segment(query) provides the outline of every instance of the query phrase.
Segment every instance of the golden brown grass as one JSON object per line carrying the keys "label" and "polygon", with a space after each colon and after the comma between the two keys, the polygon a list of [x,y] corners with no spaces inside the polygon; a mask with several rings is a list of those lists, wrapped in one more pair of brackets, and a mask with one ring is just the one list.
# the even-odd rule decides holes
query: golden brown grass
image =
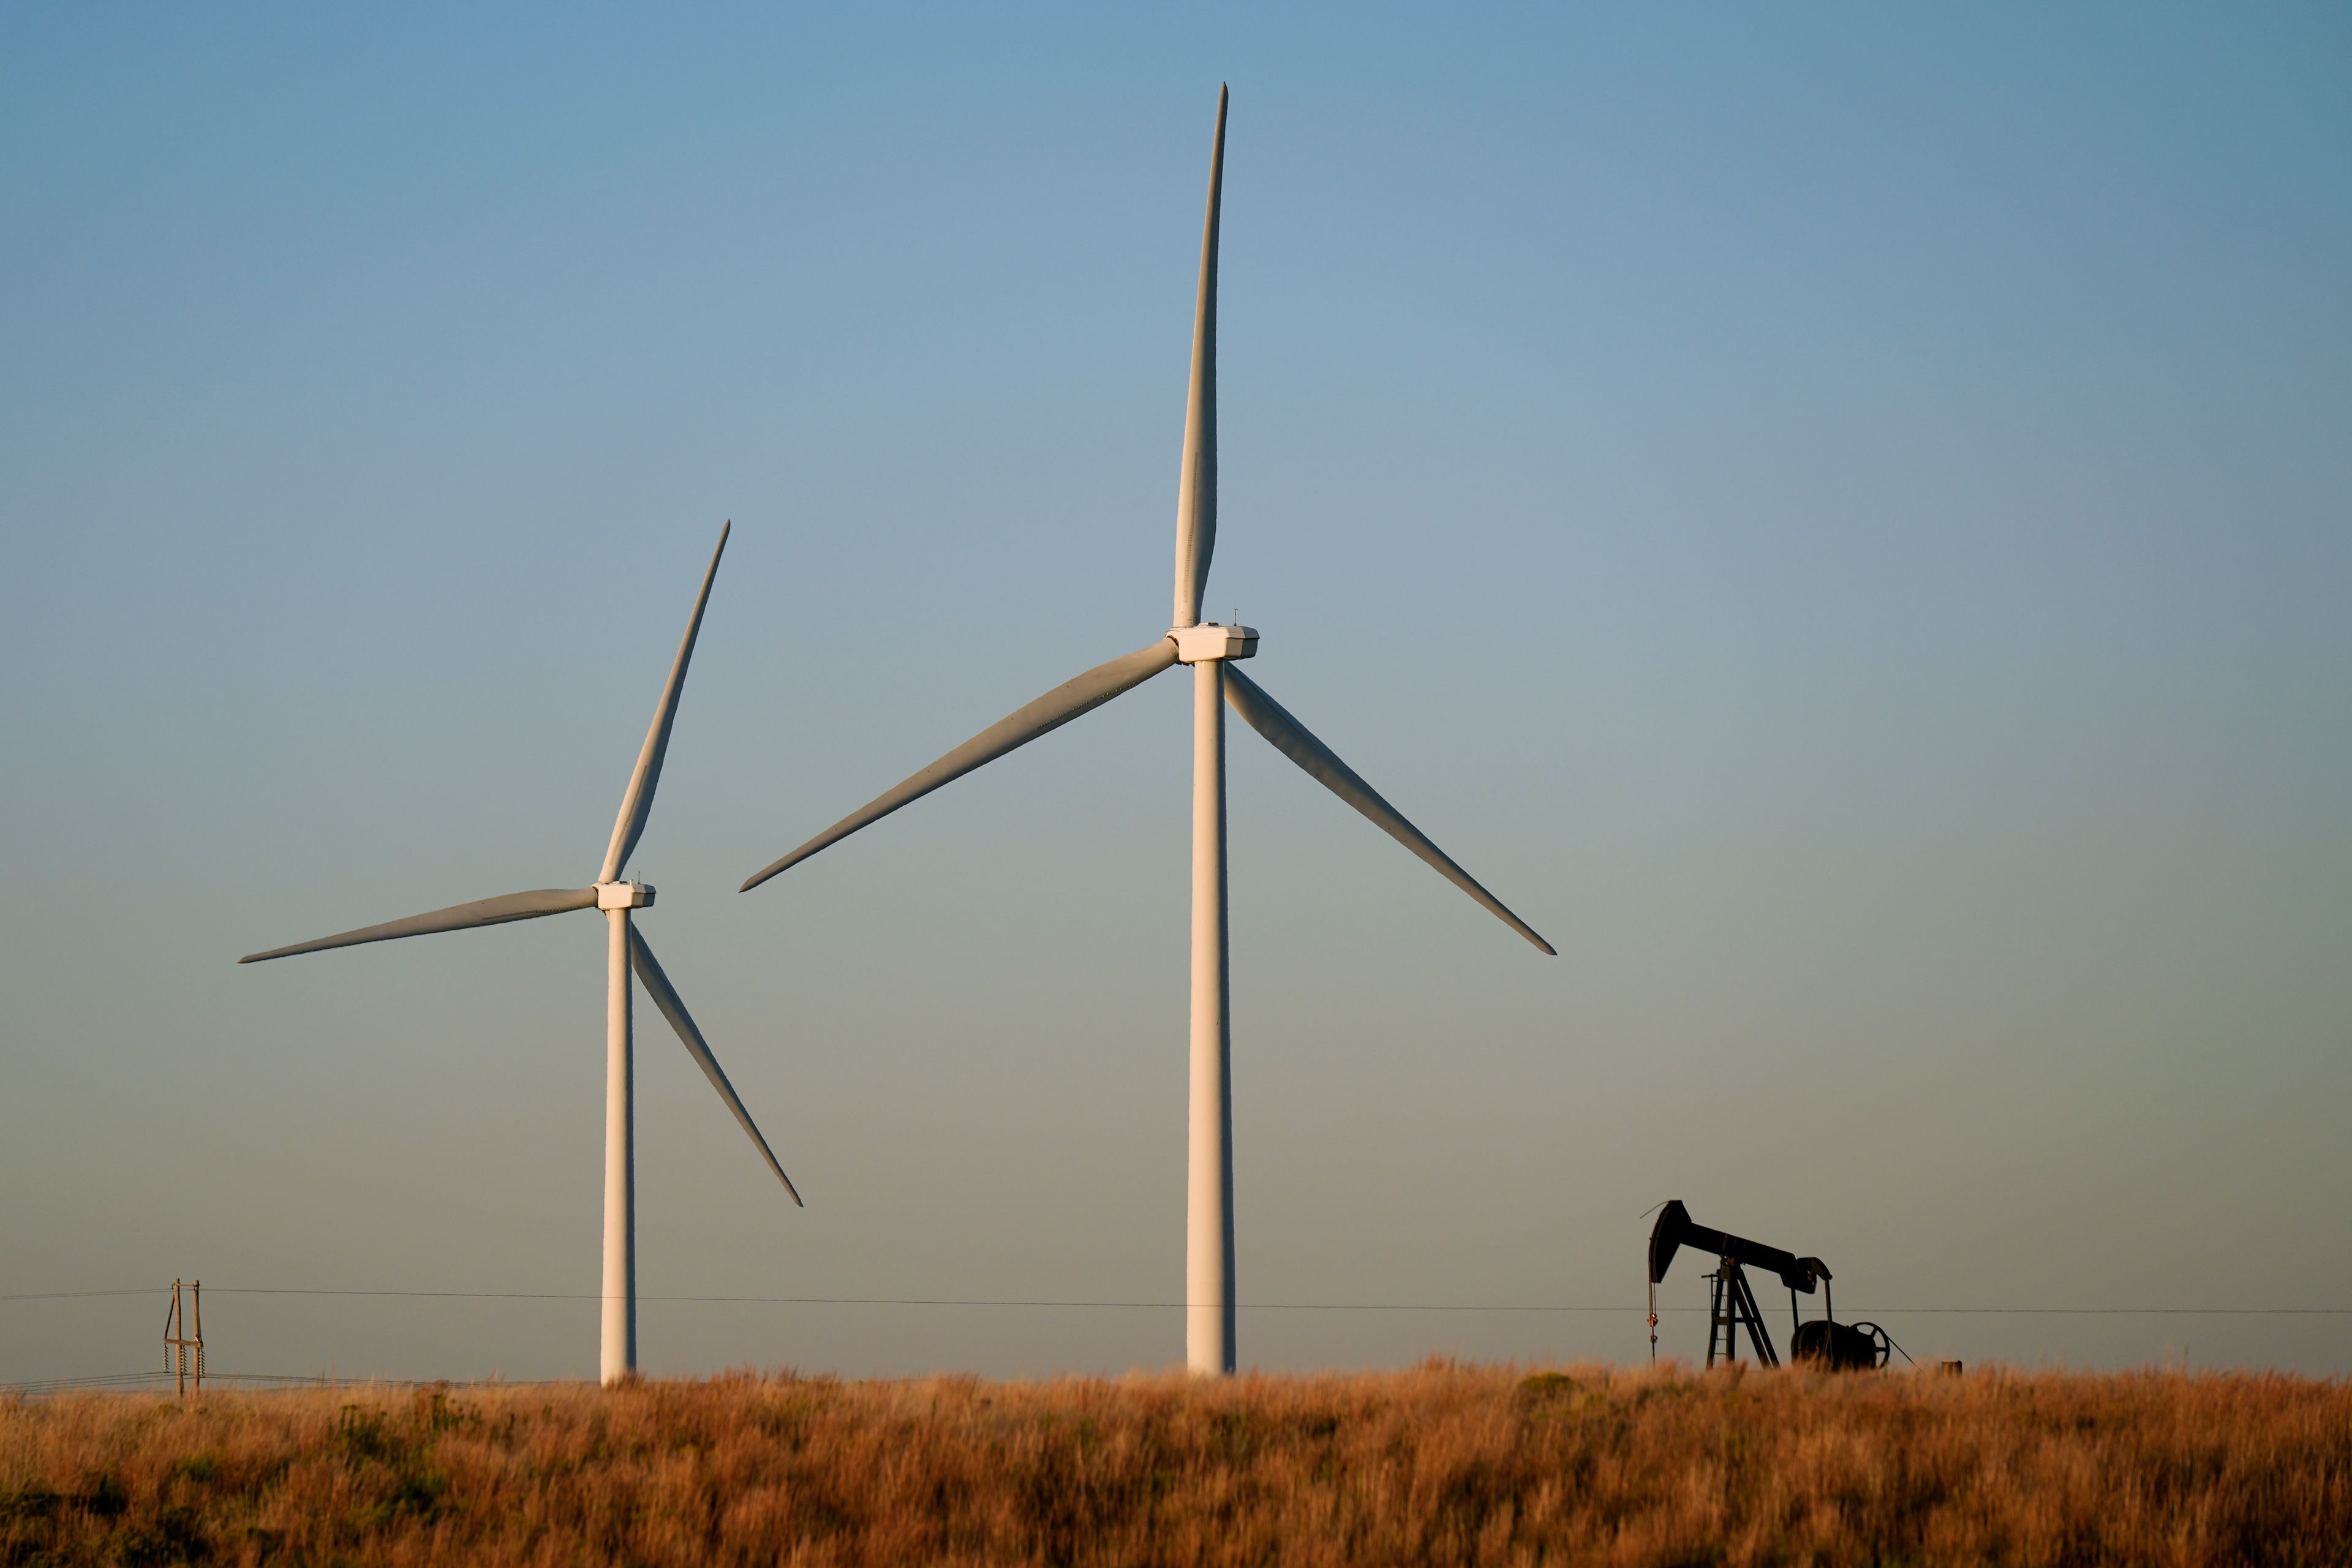
{"label": "golden brown grass", "polygon": [[199,1401],[117,1394],[0,1401],[0,1563],[2352,1563],[2352,1391],[2337,1384],[2263,1375],[1862,1374],[1584,1368],[1537,1374],[1435,1363],[1409,1373],[1194,1384],[1162,1377],[997,1384],[967,1378],[865,1384],[784,1376],[633,1385],[207,1394]]}

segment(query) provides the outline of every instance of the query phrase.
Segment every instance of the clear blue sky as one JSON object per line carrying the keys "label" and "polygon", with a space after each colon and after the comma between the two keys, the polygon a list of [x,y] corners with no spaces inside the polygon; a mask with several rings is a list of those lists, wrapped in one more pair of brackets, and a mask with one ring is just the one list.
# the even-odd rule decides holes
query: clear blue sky
{"label": "clear blue sky", "polygon": [[[1633,1304],[1651,1203],[1815,1254],[1917,1354],[2352,1368],[2341,1319],[1948,1316],[1922,1308],[2352,1305],[2352,21],[2336,5],[2242,7],[1036,10],[11,7],[0,19],[0,804],[13,830],[0,945],[0,1295],[160,1285],[593,1293],[602,1152],[601,932],[584,916],[238,969],[237,953],[468,898],[589,879],[714,533],[736,526],[639,868],[662,894],[646,928],[811,1204],[793,1211],[649,1010],[640,1046],[641,1288],[649,1294],[1172,1301],[1181,1295],[1187,697],[1165,679],[745,897],[740,879],[970,731],[1164,625],[1199,212],[1217,82],[1234,89],[1223,245],[1223,523],[1210,601],[1264,630],[1256,676],[1563,951],[1546,961],[1241,731],[1232,773],[1240,1288],[1249,1303]],[[1174,1311],[652,1304],[646,1367],[1040,1373],[1165,1364],[1181,1354]],[[216,1366],[433,1375],[587,1373],[593,1303],[220,1297],[206,1303]],[[1243,1359],[1271,1367],[1643,1353],[1638,1315],[1245,1311]],[[161,1312],[157,1298],[0,1303],[0,1381],[145,1366]]]}

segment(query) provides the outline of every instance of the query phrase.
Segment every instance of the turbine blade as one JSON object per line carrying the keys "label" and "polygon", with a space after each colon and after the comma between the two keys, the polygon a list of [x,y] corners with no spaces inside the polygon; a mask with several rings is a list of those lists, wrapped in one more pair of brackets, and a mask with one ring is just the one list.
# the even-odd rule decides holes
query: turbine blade
{"label": "turbine blade", "polygon": [[1557,955],[1554,948],[1438,847],[1265,691],[1230,663],[1225,669],[1225,692],[1232,708],[1279,751],[1547,954]]}
{"label": "turbine blade", "polygon": [[1172,640],[1162,638],[1150,646],[1104,663],[1054,689],[914,774],[747,879],[740,889],[746,891],[832,844],[932,791],[1103,704],[1172,665],[1178,654]]}
{"label": "turbine blade", "polygon": [[731,520],[723,527],[656,713],[629,783],[598,880],[609,883],[618,875],[642,835],[649,815],[685,679],[716,573],[731,528]]}
{"label": "turbine blade", "polygon": [[631,924],[630,932],[631,966],[658,1007],[797,1205],[805,1205],[740,1099],[641,933]]}
{"label": "turbine blade", "polygon": [[538,918],[596,906],[597,895],[593,888],[575,889],[537,889],[478,900],[245,956],[237,962],[247,963],[347,946]]}
{"label": "turbine blade", "polygon": [[1222,175],[1228,94],[1221,83],[1213,150],[1200,270],[1183,449],[1181,458],[1175,560],[1174,626],[1197,625],[1215,542],[1217,486],[1215,328]]}

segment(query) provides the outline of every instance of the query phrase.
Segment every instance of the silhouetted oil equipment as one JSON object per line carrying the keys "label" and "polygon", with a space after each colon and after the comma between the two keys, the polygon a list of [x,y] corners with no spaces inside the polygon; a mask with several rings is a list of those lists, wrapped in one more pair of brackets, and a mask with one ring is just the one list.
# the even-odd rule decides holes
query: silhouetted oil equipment
{"label": "silhouetted oil equipment", "polygon": [[[1774,1274],[1790,1289],[1792,1322],[1790,1351],[1793,1359],[1818,1363],[1834,1370],[1864,1370],[1884,1367],[1895,1345],[1876,1323],[1836,1323],[1829,1287],[1832,1273],[1819,1258],[1804,1257],[1695,1223],[1679,1199],[1663,1205],[1648,1244],[1652,1358],[1655,1358],[1656,1290],[1677,1251],[1685,1245],[1717,1258],[1718,1267],[1710,1276],[1709,1334],[1706,1366],[1736,1358],[1738,1333],[1745,1329],[1757,1361],[1774,1367],[1780,1363],[1744,1272],[1750,1268]],[[1799,1292],[1811,1295],[1818,1282],[1824,1296],[1824,1318],[1810,1321],[1801,1320],[1795,1299]]]}

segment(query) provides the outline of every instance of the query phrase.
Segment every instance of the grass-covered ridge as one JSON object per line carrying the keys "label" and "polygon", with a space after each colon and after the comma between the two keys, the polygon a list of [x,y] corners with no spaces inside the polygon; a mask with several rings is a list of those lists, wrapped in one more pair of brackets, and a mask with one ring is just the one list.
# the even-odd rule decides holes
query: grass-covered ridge
{"label": "grass-covered ridge", "polygon": [[1435,1363],[1406,1373],[1192,1383],[1171,1377],[1001,1384],[958,1377],[887,1383],[748,1376],[601,1391],[586,1385],[205,1394],[200,1401],[127,1394],[0,1401],[0,1563],[2345,1563],[2352,1560],[2352,1388],[2290,1377],[2158,1373],[2108,1376],[1991,1373],[1963,1376],[1576,1368],[1540,1373]]}

